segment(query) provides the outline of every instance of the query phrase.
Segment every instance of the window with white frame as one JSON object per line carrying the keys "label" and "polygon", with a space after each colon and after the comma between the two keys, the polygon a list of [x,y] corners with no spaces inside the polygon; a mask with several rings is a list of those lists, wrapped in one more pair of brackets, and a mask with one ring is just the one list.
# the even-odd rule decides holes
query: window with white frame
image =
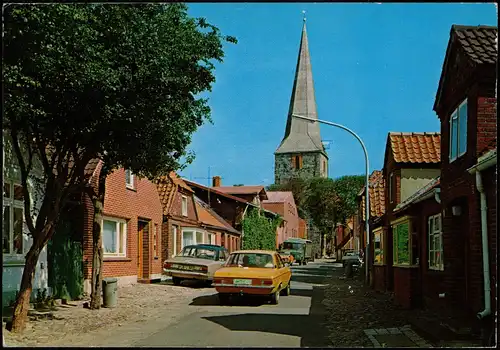
{"label": "window with white frame", "polygon": [[451,114],[450,119],[450,142],[449,157],[450,163],[456,159],[466,153],[467,147],[467,100],[464,100],[455,111]]}
{"label": "window with white frame", "polygon": [[428,263],[429,269],[442,271],[444,270],[443,253],[443,246],[441,218],[441,214],[437,214],[429,217],[428,222]]}
{"label": "window with white frame", "polygon": [[16,254],[20,255],[24,254],[23,247],[23,234],[24,212],[24,199],[22,186],[11,181],[5,180],[3,190],[3,254]]}
{"label": "window with white frame", "polygon": [[129,188],[134,188],[134,175],[131,171],[131,170],[126,169],[128,170],[125,170],[125,175],[126,187]]}
{"label": "window with white frame", "polygon": [[122,257],[126,256],[127,238],[127,223],[125,220],[116,218],[105,217],[102,222],[102,235],[104,254],[106,256],[111,256]]}
{"label": "window with white frame", "polygon": [[187,197],[183,195],[182,198],[182,209],[181,207],[182,212],[182,216],[188,216],[188,204]]}
{"label": "window with white frame", "polygon": [[206,236],[205,232],[196,230],[196,229],[191,228],[187,228],[182,230],[182,247],[180,248],[184,248],[185,246],[198,244],[209,243],[208,239],[212,239],[207,234]]}

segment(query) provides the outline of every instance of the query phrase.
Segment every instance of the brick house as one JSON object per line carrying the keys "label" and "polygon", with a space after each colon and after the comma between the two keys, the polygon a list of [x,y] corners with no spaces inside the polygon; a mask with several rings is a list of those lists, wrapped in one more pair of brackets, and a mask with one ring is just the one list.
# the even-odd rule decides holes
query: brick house
{"label": "brick house", "polygon": [[277,235],[276,243],[277,247],[288,238],[292,238],[299,237],[299,218],[297,209],[292,192],[288,191],[267,191],[267,199],[262,201],[263,208],[280,215],[283,219],[283,227]]}
{"label": "brick house", "polygon": [[[107,176],[103,215],[103,220],[101,224],[104,250],[103,277],[117,277],[120,284],[139,282],[150,282],[161,278],[162,267],[160,258],[161,252],[161,240],[162,206],[155,184],[146,179],[138,178],[128,170],[119,169]],[[84,269],[84,290],[89,293],[92,274],[92,231],[94,215],[94,209],[89,195],[84,195],[82,201],[84,209],[83,249]],[[90,179],[90,184],[97,191],[97,183],[102,165],[100,160],[95,166],[93,173]]]}
{"label": "brick house", "polygon": [[[200,227],[207,231],[207,234],[213,238],[206,242],[223,246],[227,248],[229,252],[231,252],[238,249],[238,246],[241,239],[241,233],[234,228],[214,211],[205,203],[195,196],[195,204]],[[232,241],[232,245],[226,243]]]}
{"label": "brick house", "polygon": [[[242,233],[242,221],[247,211],[252,208],[260,210],[262,214],[269,218],[277,218],[279,215],[268,210],[261,208],[260,206],[233,195],[219,191],[213,187],[207,187],[198,183],[183,179],[184,182],[194,191],[195,195],[208,205],[211,209],[238,231]],[[228,240],[223,241],[225,248],[232,251],[241,248],[241,239],[233,236],[228,236]]]}
{"label": "brick house", "polygon": [[157,189],[162,203],[163,220],[162,221],[162,250],[161,257],[163,261],[178,254],[182,250],[184,239],[184,230],[186,230],[186,240],[194,244],[201,235],[200,243],[204,243],[204,232],[197,233],[196,229],[198,226],[198,217],[195,205],[194,192],[188,185],[172,171],[168,175],[160,177],[156,182]]}
{"label": "brick house", "polygon": [[441,225],[441,209],[439,196],[440,190],[440,179],[438,176],[395,207],[392,214],[394,223],[409,222],[410,241],[413,249],[411,253],[415,264],[404,270],[398,267],[394,267],[394,294],[396,303],[406,308],[422,306],[432,307],[442,294],[442,285],[444,265],[443,260]]}
{"label": "brick house", "polygon": [[299,217],[299,232],[298,237],[301,238],[307,239],[308,237],[308,232],[307,224],[306,220]]}
{"label": "brick house", "polygon": [[[441,155],[442,164],[441,177],[442,232],[444,256],[443,291],[445,295],[442,302],[465,311],[472,316],[481,312],[488,300],[495,311],[496,259],[497,254],[495,217],[496,213],[495,187],[496,183],[495,175],[496,151],[488,155],[487,151],[496,150],[497,116],[496,106],[497,54],[497,27],[481,26],[466,26],[452,25],[450,36],[434,105],[434,109],[440,121],[442,138]],[[486,160],[480,156],[489,157],[489,168],[479,165]],[[487,209],[486,216],[481,219],[481,210],[486,202]],[[489,254],[489,261],[483,261],[483,254]],[[481,185],[487,191],[483,196]],[[488,234],[482,235],[483,226]],[[489,319],[494,319],[491,310]],[[485,246],[483,238],[488,238]]]}
{"label": "brick house", "polygon": [[[386,282],[385,266],[386,262],[385,253],[383,249],[384,244],[383,240],[386,236],[386,231],[383,225],[385,216],[385,180],[382,171],[375,169],[369,177],[370,218],[369,221],[371,235],[373,238],[372,250],[371,254],[374,258],[374,266],[372,267],[372,282],[375,282],[374,287],[378,290],[385,290]],[[359,246],[365,253],[366,247],[366,239],[365,186],[359,191],[357,199],[358,207],[358,211],[356,215],[357,221],[354,227],[355,228],[354,235],[356,240],[359,240]]]}
{"label": "brick house", "polygon": [[[390,132],[387,139],[383,171],[383,176],[386,182],[384,197],[385,201],[385,214],[383,218],[383,228],[378,232],[373,229],[373,240],[381,241],[381,249],[385,252],[384,257],[385,289],[396,291],[396,284],[398,292],[403,286],[408,286],[408,280],[415,277],[418,257],[416,243],[412,236],[411,217],[398,217],[394,211],[399,204],[405,201],[421,188],[440,175],[440,144],[441,139],[439,133],[412,133]],[[377,273],[374,266],[374,279],[378,278]],[[398,247],[395,253],[393,247]]]}
{"label": "brick house", "polygon": [[262,207],[263,201],[268,200],[268,196],[265,190],[264,186],[221,186],[221,179],[218,175],[213,178],[213,184],[212,188],[220,192],[232,195],[243,199],[247,202],[254,204],[257,206]]}

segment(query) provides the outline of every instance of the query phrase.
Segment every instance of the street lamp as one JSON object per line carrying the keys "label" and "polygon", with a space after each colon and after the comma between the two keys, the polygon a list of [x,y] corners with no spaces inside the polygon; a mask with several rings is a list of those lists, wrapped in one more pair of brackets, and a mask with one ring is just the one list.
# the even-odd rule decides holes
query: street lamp
{"label": "street lamp", "polygon": [[340,128],[348,132],[356,138],[360,144],[363,150],[365,159],[365,199],[366,197],[365,214],[366,245],[365,262],[365,273],[366,283],[369,284],[369,270],[368,266],[369,258],[369,248],[370,244],[369,227],[370,210],[369,195],[369,162],[368,153],[366,148],[361,138],[354,132],[348,128],[342,125],[335,123],[323,120],[315,119],[303,116],[292,114],[292,117],[294,117],[312,122],[316,122],[333,126]]}

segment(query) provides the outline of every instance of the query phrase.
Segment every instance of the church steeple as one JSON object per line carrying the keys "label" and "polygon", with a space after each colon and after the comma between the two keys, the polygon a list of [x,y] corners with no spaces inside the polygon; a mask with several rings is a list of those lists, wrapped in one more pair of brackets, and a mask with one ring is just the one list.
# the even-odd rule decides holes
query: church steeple
{"label": "church steeple", "polygon": [[306,26],[306,19],[304,14],[300,46],[290,104],[284,138],[274,154],[292,153],[313,152],[319,152],[328,157],[321,141],[320,131],[318,123],[311,123],[305,120],[292,117],[292,114],[302,115],[311,118],[317,119],[317,113],[312,72]]}

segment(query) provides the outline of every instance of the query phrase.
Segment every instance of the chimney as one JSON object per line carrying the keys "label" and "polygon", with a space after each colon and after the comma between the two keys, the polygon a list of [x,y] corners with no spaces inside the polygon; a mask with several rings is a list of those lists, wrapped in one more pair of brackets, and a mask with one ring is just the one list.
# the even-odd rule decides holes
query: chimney
{"label": "chimney", "polygon": [[215,176],[213,177],[212,186],[215,187],[220,187],[221,185],[221,177],[219,176]]}

